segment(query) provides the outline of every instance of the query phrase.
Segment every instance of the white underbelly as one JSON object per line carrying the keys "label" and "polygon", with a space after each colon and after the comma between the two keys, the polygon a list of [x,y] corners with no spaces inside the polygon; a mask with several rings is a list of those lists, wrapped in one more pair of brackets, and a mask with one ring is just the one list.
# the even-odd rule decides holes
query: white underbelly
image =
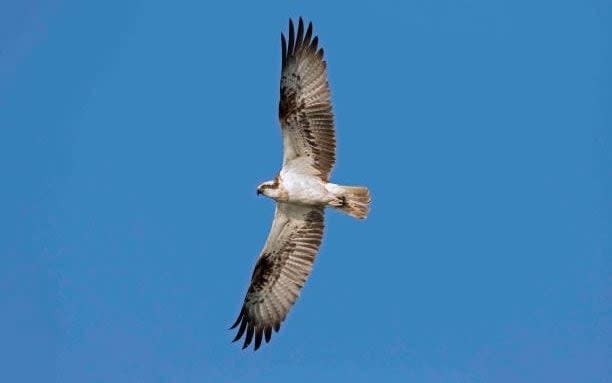
{"label": "white underbelly", "polygon": [[310,205],[326,205],[331,199],[330,194],[325,187],[325,183],[319,178],[314,176],[291,173],[283,173],[280,180],[282,186],[286,191],[288,195],[288,202]]}

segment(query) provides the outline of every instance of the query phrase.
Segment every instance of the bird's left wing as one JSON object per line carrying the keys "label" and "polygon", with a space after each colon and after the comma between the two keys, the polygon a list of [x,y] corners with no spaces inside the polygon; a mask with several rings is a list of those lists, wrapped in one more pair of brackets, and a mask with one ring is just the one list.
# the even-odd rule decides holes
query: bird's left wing
{"label": "bird's left wing", "polygon": [[324,208],[295,205],[278,202],[273,223],[266,243],[256,263],[248,290],[240,314],[231,329],[240,326],[234,341],[238,340],[246,333],[243,348],[247,347],[255,339],[254,349],[257,350],[260,346],[263,337],[269,343],[273,329],[278,331],[282,322],[298,297],[301,289],[310,273],[322,239],[324,224]]}
{"label": "bird's left wing", "polygon": [[300,17],[296,36],[292,20],[290,20],[288,42],[281,33],[282,53],[282,69],[280,87],[279,118],[283,136],[283,167],[292,166],[299,168],[301,173],[316,175],[326,182],[335,163],[336,144],[333,113],[323,48],[318,48],[318,36],[313,37],[312,22],[304,32],[304,22]]}

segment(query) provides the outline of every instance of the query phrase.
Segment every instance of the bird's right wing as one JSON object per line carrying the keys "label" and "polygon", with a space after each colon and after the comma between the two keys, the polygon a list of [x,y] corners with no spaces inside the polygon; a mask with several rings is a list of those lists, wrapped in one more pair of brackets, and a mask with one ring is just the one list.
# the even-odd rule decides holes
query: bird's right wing
{"label": "bird's right wing", "polygon": [[243,346],[245,349],[255,339],[254,350],[258,349],[264,336],[267,343],[271,339],[272,329],[278,331],[282,322],[298,297],[301,289],[310,273],[322,239],[324,224],[324,212],[322,207],[313,207],[289,204],[278,202],[272,227],[265,245],[256,263],[248,290],[240,313],[232,328],[240,326],[234,341],[240,340],[246,330],[246,335]]}

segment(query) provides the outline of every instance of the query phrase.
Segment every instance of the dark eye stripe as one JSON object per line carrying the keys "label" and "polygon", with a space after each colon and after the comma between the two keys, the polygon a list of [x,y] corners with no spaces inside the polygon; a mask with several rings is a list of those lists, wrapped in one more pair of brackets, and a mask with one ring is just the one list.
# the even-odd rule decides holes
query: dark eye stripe
{"label": "dark eye stripe", "polygon": [[279,187],[279,178],[280,177],[276,176],[273,181],[273,184],[265,184],[261,185],[260,189],[275,189]]}

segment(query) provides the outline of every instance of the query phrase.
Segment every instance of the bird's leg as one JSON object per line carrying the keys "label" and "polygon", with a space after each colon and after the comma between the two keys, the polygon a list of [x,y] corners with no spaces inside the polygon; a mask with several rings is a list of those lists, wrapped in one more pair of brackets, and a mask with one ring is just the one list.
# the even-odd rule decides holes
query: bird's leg
{"label": "bird's leg", "polygon": [[346,206],[346,197],[344,196],[338,196],[328,203],[329,205],[335,208],[341,208],[345,206]]}

